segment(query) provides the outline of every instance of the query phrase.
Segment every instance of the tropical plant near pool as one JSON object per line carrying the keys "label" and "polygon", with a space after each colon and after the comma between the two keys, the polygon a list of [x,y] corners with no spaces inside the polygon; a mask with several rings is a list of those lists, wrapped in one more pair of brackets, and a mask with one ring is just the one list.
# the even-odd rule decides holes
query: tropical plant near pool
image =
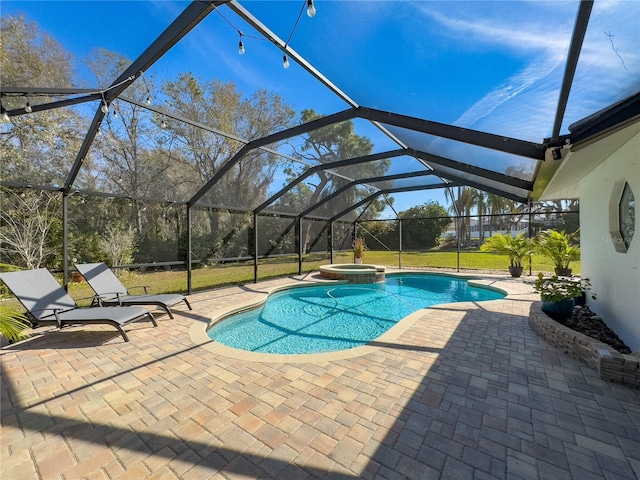
{"label": "tropical plant near pool", "polygon": [[[3,301],[0,305],[0,335],[1,335],[11,342],[20,340],[26,336],[24,332],[25,329],[31,326],[24,314],[16,308],[10,305],[8,305]],[[0,264],[0,271],[14,271],[19,269],[12,265]]]}
{"label": "tropical plant near pool", "polygon": [[576,233],[568,234],[563,231],[559,232],[555,230],[546,230],[539,233],[535,242],[537,252],[551,260],[554,264],[557,275],[570,275],[569,265],[572,261],[580,260],[580,248],[575,242]]}
{"label": "tropical plant near pool", "polygon": [[523,232],[514,237],[507,233],[496,233],[490,237],[481,245],[480,250],[486,252],[497,253],[506,256],[510,263],[510,268],[514,276],[513,269],[519,269],[523,268],[523,260],[534,253],[534,248],[530,239],[526,238]]}
{"label": "tropical plant near pool", "polygon": [[0,305],[0,335],[1,335],[11,342],[17,341],[27,336],[24,331],[25,329],[30,327],[30,325],[25,316],[25,315],[13,307],[6,305]]}

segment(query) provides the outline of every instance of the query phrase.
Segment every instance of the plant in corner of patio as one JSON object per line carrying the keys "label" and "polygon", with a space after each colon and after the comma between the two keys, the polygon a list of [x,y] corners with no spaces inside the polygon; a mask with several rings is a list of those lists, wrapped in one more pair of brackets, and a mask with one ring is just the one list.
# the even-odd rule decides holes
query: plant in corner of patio
{"label": "plant in corner of patio", "polygon": [[507,256],[510,262],[509,269],[511,276],[516,278],[521,276],[523,269],[523,259],[529,257],[533,254],[534,250],[531,240],[525,237],[525,233],[520,233],[514,237],[507,233],[495,233],[482,244],[480,248],[481,251],[501,254]]}
{"label": "plant in corner of patio", "polygon": [[[589,278],[562,278],[557,275],[546,277],[540,272],[534,283],[534,291],[540,294],[542,305],[542,310],[556,320],[565,320],[571,316],[575,303],[575,299],[581,296],[586,291],[591,290],[591,284]],[[591,293],[591,298],[595,301],[596,295]]]}

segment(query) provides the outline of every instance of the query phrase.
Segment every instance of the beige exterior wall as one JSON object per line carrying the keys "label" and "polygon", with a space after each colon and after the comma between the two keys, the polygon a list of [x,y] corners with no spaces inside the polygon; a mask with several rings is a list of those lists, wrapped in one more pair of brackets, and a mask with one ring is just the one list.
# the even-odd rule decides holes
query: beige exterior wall
{"label": "beige exterior wall", "polygon": [[609,205],[616,182],[626,180],[631,187],[637,205],[640,198],[640,134],[636,134],[580,181],[581,262],[582,276],[590,278],[593,285],[593,291],[598,297],[596,301],[589,301],[590,308],[602,317],[605,321],[634,352],[640,350],[640,237],[638,212],[635,219],[635,234],[627,253],[616,252],[609,231]]}

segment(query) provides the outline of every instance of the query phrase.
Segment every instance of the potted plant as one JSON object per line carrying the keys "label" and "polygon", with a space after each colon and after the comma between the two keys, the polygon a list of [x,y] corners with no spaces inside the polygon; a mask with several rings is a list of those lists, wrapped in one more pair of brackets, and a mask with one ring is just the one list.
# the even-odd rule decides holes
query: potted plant
{"label": "potted plant", "polygon": [[569,263],[580,259],[580,249],[575,240],[577,232],[572,234],[568,234],[563,231],[559,232],[555,230],[546,230],[539,233],[536,239],[536,251],[542,255],[550,259],[554,264],[556,276],[570,276],[572,272]]}
{"label": "potted plant", "polygon": [[366,245],[364,239],[361,237],[356,237],[353,243],[354,263],[361,264],[364,256],[364,253],[366,249]]}
{"label": "potted plant", "polygon": [[[584,292],[591,289],[591,284],[589,279],[571,278],[561,277],[557,275],[546,277],[540,272],[534,284],[534,291],[540,294],[542,305],[542,310],[553,319],[564,321],[570,317],[575,304],[575,299],[582,296]],[[595,300],[597,295],[593,294],[590,297]]]}
{"label": "potted plant", "polygon": [[512,277],[516,278],[521,276],[523,269],[523,259],[531,256],[534,250],[531,240],[525,237],[524,233],[520,233],[514,237],[507,233],[496,233],[490,237],[481,245],[480,250],[486,252],[496,253],[504,255],[509,259],[509,271]]}

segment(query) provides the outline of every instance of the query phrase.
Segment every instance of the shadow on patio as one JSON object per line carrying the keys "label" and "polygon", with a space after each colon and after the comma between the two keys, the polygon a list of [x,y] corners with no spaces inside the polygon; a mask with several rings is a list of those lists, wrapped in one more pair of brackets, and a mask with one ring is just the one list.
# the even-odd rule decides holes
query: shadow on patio
{"label": "shadow on patio", "polygon": [[84,476],[108,478],[227,478],[478,478],[636,478],[640,471],[640,392],[626,387],[604,383],[590,370],[540,341],[527,325],[528,302],[516,296],[507,300],[432,308],[394,343],[376,341],[377,351],[364,356],[315,364],[270,364],[227,359],[212,354],[190,342],[186,333],[194,313],[178,312],[177,322],[161,321],[157,329],[133,328],[131,344],[113,343],[78,349],[78,337],[93,337],[97,332],[49,334],[25,347],[16,346],[3,350],[2,389],[2,472],[10,478],[80,478]]}

